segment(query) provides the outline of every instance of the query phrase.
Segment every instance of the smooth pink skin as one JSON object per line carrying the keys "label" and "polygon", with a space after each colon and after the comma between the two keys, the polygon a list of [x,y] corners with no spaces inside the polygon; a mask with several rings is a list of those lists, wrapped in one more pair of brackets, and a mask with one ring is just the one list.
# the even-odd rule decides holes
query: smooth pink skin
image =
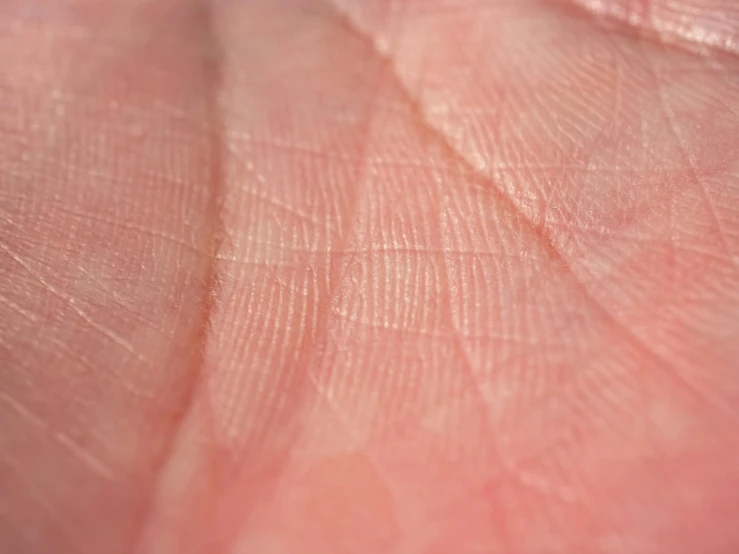
{"label": "smooth pink skin", "polygon": [[652,554],[733,554],[739,550],[739,4],[734,0],[210,0],[3,0],[0,7],[0,552],[19,554]]}

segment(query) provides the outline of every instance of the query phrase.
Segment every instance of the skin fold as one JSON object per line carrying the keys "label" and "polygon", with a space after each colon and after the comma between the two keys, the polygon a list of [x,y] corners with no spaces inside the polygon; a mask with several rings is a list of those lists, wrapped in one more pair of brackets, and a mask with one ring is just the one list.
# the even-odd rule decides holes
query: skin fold
{"label": "skin fold", "polygon": [[19,554],[733,554],[739,546],[739,3],[723,0],[1,0],[0,13],[0,552]]}

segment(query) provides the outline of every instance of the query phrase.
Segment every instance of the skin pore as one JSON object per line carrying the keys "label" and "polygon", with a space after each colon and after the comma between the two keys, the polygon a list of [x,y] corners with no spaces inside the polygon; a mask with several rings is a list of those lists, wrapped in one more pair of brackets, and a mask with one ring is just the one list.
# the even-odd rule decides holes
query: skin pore
{"label": "skin pore", "polygon": [[21,554],[376,554],[731,554],[739,549],[739,179],[739,7],[727,0],[0,0],[0,551]]}

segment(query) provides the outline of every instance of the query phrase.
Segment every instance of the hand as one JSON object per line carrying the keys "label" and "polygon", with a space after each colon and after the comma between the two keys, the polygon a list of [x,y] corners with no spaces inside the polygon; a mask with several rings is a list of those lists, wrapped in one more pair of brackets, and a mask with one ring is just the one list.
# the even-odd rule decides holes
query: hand
{"label": "hand", "polygon": [[173,554],[729,554],[739,550],[739,134],[739,11],[734,0],[256,0],[193,2],[178,0],[5,0],[0,7],[0,546],[6,553]]}

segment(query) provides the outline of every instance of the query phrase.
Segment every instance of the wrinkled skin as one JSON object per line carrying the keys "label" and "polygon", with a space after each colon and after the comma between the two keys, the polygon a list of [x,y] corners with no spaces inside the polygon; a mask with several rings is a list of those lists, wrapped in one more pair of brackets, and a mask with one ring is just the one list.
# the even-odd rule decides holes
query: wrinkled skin
{"label": "wrinkled skin", "polygon": [[224,554],[733,554],[739,549],[739,6],[734,0],[211,0],[5,0],[0,5],[0,549],[3,553]]}

